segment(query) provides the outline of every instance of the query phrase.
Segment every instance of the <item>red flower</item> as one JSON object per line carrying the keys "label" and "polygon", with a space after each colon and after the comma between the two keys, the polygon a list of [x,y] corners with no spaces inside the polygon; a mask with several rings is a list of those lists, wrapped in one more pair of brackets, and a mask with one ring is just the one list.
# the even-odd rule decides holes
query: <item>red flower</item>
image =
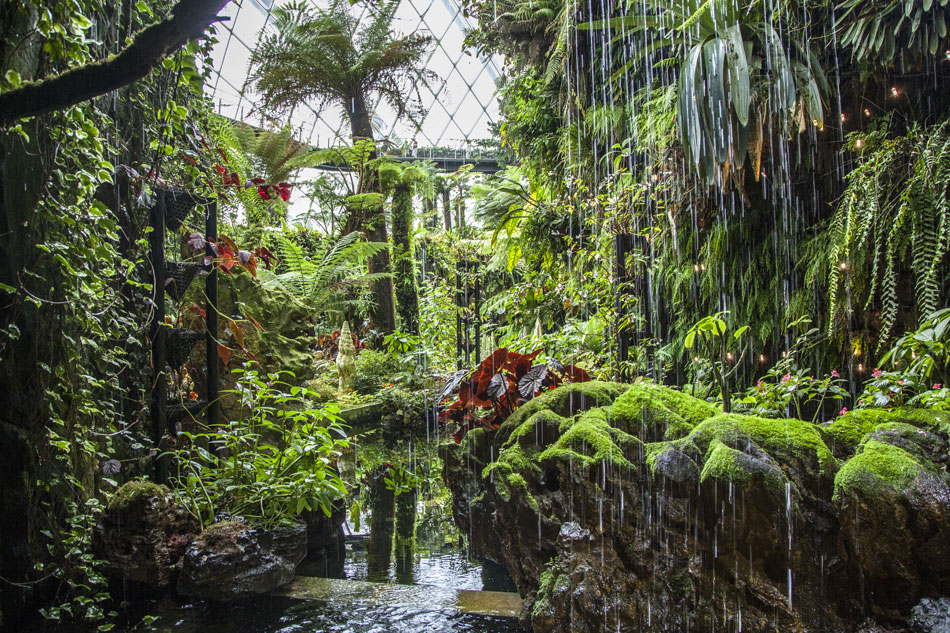
{"label": "red flower", "polygon": [[849,408],[845,407],[839,412],[839,415],[843,415],[847,413]]}

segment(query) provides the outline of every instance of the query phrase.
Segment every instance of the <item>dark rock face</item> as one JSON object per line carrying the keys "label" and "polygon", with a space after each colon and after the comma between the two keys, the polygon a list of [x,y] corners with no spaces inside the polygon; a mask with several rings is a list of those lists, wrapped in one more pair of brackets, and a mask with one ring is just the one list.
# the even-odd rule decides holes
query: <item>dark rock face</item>
{"label": "dark rock face", "polygon": [[178,593],[213,601],[224,602],[266,593],[292,580],[297,566],[307,553],[307,533],[304,524],[278,528],[272,531],[255,529],[236,521],[228,521],[214,524],[203,531],[187,550],[178,584]]}
{"label": "dark rock face", "polygon": [[524,619],[536,632],[631,631],[827,631],[882,630],[905,626],[912,607],[924,597],[950,595],[950,478],[946,473],[948,415],[918,410],[858,411],[825,425],[724,414],[685,394],[648,383],[627,386],[588,382],[552,391],[519,408],[500,429],[471,431],[460,445],[444,446],[445,476],[453,494],[455,521],[469,534],[473,554],[504,564],[526,600]]}
{"label": "dark rock face", "polygon": [[105,561],[104,572],[110,579],[121,583],[133,593],[148,594],[161,594],[174,588],[182,557],[200,529],[197,521],[176,503],[167,489],[149,482],[128,482],[115,494],[95,530],[94,546],[97,557]]}

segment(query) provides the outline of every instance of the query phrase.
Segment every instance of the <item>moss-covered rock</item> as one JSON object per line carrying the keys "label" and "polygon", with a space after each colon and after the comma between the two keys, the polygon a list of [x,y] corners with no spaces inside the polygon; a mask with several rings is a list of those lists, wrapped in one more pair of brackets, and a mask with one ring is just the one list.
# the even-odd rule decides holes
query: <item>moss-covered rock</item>
{"label": "moss-covered rock", "polygon": [[643,460],[644,452],[643,444],[639,439],[612,425],[608,408],[596,408],[583,413],[571,419],[566,419],[562,422],[558,439],[537,456],[541,462],[552,460],[570,460],[579,467],[589,467],[603,462],[624,468],[632,468]]}
{"label": "moss-covered rock", "polygon": [[950,429],[950,413],[910,407],[902,407],[893,410],[879,409],[860,409],[848,412],[823,427],[823,431],[828,439],[828,443],[837,456],[848,456],[853,454],[864,438],[882,424],[903,423],[918,428],[947,433]]}
{"label": "moss-covered rock", "polygon": [[168,488],[163,485],[159,485],[153,482],[145,480],[133,480],[122,485],[113,495],[109,501],[108,508],[111,511],[125,511],[131,506],[144,500],[150,499],[155,500],[165,498],[169,493]]}
{"label": "moss-covered rock", "polygon": [[661,386],[651,382],[644,381],[635,384],[629,389],[618,397],[608,409],[612,425],[616,426],[646,442],[683,437],[702,421],[716,415],[720,412],[717,407],[677,390]]}
{"label": "moss-covered rock", "polygon": [[549,410],[564,418],[592,408],[609,405],[631,386],[618,383],[593,381],[583,383],[569,384],[547,392],[539,396],[517,408],[499,428],[497,441],[503,442],[530,417],[542,410]]}

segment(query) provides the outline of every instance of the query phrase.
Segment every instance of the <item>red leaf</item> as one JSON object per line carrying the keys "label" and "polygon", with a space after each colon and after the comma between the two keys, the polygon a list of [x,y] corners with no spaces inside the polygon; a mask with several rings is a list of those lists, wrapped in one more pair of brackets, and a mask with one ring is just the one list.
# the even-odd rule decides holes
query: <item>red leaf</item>
{"label": "red leaf", "polygon": [[217,350],[218,355],[223,364],[227,365],[230,359],[231,353],[231,349],[226,346],[219,344]]}
{"label": "red leaf", "polygon": [[563,378],[571,382],[576,383],[591,381],[592,380],[588,373],[583,369],[574,365],[566,365],[562,373]]}
{"label": "red leaf", "polygon": [[261,198],[261,199],[266,201],[271,199],[271,196],[267,193],[267,188],[262,186],[258,188],[258,193]]}

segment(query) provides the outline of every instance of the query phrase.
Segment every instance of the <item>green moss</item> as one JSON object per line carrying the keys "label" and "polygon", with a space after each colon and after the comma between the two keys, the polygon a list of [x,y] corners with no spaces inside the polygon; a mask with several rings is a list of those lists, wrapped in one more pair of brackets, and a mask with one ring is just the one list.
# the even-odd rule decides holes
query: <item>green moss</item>
{"label": "green moss", "polygon": [[783,491],[787,479],[778,467],[769,468],[760,461],[753,460],[749,455],[728,446],[715,439],[711,444],[702,470],[700,474],[700,481],[705,482],[710,479],[715,479],[732,482],[738,484],[749,484],[756,480],[760,481],[768,488],[776,492]]}
{"label": "green moss", "polygon": [[683,448],[690,447],[701,455],[707,455],[713,442],[717,440],[729,446],[736,446],[747,440],[753,442],[761,449],[781,463],[804,461],[814,458],[817,462],[819,474],[832,476],[837,468],[837,462],[814,425],[808,422],[792,419],[772,419],[734,414],[722,414],[701,423],[682,441]]}
{"label": "green moss", "polygon": [[532,416],[542,410],[549,410],[565,418],[577,412],[596,407],[609,405],[621,394],[629,389],[629,385],[609,382],[591,381],[583,383],[569,384],[545,393],[517,408],[502,425],[499,431],[499,436],[503,442],[519,427]]}
{"label": "green moss", "polygon": [[[561,426],[565,421],[564,417],[548,409],[543,409],[533,414],[519,426],[512,431],[505,444],[505,447],[518,443],[524,444],[521,440],[524,438],[532,441],[536,437],[550,437],[549,433],[558,433]],[[541,429],[537,428],[540,424]]]}
{"label": "green moss", "polygon": [[893,410],[877,409],[859,409],[840,416],[823,430],[835,443],[845,447],[848,453],[855,451],[864,439],[878,427],[885,424],[902,423],[918,428],[947,432],[950,431],[950,413],[910,407],[902,407]]}
{"label": "green moss", "polygon": [[163,497],[169,493],[168,488],[162,485],[158,485],[153,482],[142,480],[134,480],[123,484],[115,493],[110,500],[108,506],[108,510],[124,510],[136,502],[143,499],[155,497]]}
{"label": "green moss", "polygon": [[841,501],[847,496],[858,494],[869,497],[888,489],[899,492],[914,486],[919,476],[927,469],[908,452],[899,447],[875,440],[870,440],[859,447],[859,452],[844,464],[835,477],[834,488],[834,501]]}
{"label": "green moss", "polygon": [[673,445],[674,442],[666,441],[648,443],[644,444],[645,462],[649,467],[652,473],[655,473],[658,456],[667,448]]}
{"label": "green moss", "polygon": [[606,408],[599,408],[590,410],[570,420],[566,420],[561,426],[561,435],[555,443],[547,447],[539,456],[539,460],[570,458],[584,467],[604,462],[627,468],[632,468],[633,464],[627,456],[643,456],[643,444],[640,440],[617,428],[611,426]]}
{"label": "green moss", "polygon": [[540,511],[538,503],[531,493],[529,492],[526,481],[522,475],[518,473],[511,473],[505,478],[509,489],[515,488],[521,491],[525,498],[530,508],[537,513]]}
{"label": "green moss", "polygon": [[627,391],[619,396],[609,408],[609,413],[614,419],[614,424],[629,433],[635,434],[644,439],[675,439],[689,433],[698,423],[719,413],[716,407],[682,392],[650,382],[643,381],[635,384]]}

